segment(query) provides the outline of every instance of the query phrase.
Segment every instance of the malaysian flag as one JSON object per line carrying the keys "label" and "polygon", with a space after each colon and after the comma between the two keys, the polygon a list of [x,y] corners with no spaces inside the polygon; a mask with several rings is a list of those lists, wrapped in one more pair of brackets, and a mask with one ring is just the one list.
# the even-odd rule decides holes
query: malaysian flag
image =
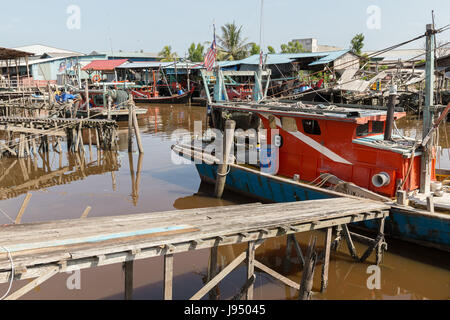
{"label": "malaysian flag", "polygon": [[216,57],[216,43],[215,36],[214,34],[214,39],[212,43],[205,56],[204,63],[204,65],[207,70],[208,71],[212,71],[213,69]]}

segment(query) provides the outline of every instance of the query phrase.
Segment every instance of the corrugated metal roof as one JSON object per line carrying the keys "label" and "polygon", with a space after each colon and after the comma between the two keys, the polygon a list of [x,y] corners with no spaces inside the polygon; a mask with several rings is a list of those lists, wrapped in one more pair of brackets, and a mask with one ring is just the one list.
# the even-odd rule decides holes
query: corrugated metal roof
{"label": "corrugated metal roof", "polygon": [[115,60],[95,60],[90,63],[81,69],[84,70],[105,71],[112,71],[117,67],[127,62],[129,60],[125,59],[119,59]]}
{"label": "corrugated metal roof", "polygon": [[144,52],[136,52],[116,51],[111,52],[105,51],[92,51],[91,55],[95,54],[99,54],[108,56],[108,57],[129,58],[159,58],[159,57],[158,53]]}
{"label": "corrugated metal roof", "polygon": [[[266,65],[284,64],[292,62],[297,59],[308,58],[319,58],[319,60],[309,65],[322,64],[327,63],[333,61],[349,51],[350,50],[339,50],[337,51],[316,52],[294,53],[290,53],[268,54],[267,57]],[[241,60],[229,61],[220,61],[218,66],[225,67],[229,67],[242,64],[251,65],[258,65],[260,57],[259,54],[256,54]]]}
{"label": "corrugated metal roof", "polygon": [[67,50],[57,48],[49,46],[47,46],[39,44],[35,44],[33,45],[23,46],[14,48],[12,49],[20,50],[32,53],[36,55],[40,56],[46,53],[61,53],[79,55],[83,55],[83,53]]}
{"label": "corrugated metal roof", "polygon": [[318,60],[314,62],[309,64],[309,66],[311,66],[325,64],[332,62],[350,51],[350,50],[346,49],[348,50],[331,51],[329,52],[330,54],[321,58]]}
{"label": "corrugated metal roof", "polygon": [[[116,68],[125,69],[142,69],[142,68],[146,69],[159,68],[159,67],[164,68],[175,68],[175,64],[176,63],[172,62],[151,61],[147,62],[129,62],[121,65]],[[179,69],[185,69],[187,64],[190,69],[201,68],[201,64],[203,64],[199,62],[197,63],[187,62],[189,63],[183,62],[177,62],[176,66],[178,70]]]}

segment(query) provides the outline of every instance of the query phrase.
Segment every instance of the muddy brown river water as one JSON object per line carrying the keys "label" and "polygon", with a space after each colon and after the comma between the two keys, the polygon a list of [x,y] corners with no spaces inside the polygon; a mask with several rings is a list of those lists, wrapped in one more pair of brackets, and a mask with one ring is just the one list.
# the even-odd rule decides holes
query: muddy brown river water
{"label": "muddy brown river water", "polygon": [[[41,159],[35,163],[28,160],[0,159],[0,224],[9,224],[15,217],[28,190],[33,194],[29,205],[22,219],[22,223],[64,219],[79,218],[87,205],[93,207],[88,217],[95,217],[236,204],[255,202],[251,199],[227,192],[221,200],[210,197],[214,187],[202,184],[193,164],[174,164],[171,160],[171,136],[174,130],[182,128],[193,132],[195,120],[205,121],[205,108],[190,106],[153,105],[148,107],[148,113],[139,119],[145,153],[141,157],[136,152],[130,155],[127,151],[127,123],[119,123],[120,148],[118,152],[97,152],[94,147],[91,154],[87,145],[84,159],[65,153],[60,157],[57,153],[51,152],[45,161]],[[331,255],[328,290],[322,294],[314,294],[313,299],[450,299],[450,254],[436,250],[388,239],[388,247],[381,269],[381,289],[371,289],[367,288],[367,269],[374,260],[373,255],[367,263],[354,263],[343,245],[338,252]],[[124,277],[121,264],[81,270],[80,289],[69,285],[72,274],[60,273],[23,297],[23,299],[122,299]],[[209,249],[174,255],[174,299],[187,299],[203,286],[205,279],[209,256]],[[135,261],[134,273],[134,299],[163,299],[162,277],[163,261],[160,257]],[[301,269],[293,256],[289,270],[284,270],[285,237],[280,237],[268,241],[256,251],[257,259],[298,283],[301,276]],[[263,273],[257,272],[254,293],[255,299],[297,299],[298,293]],[[219,284],[219,299],[227,299],[236,294],[245,282],[246,267],[242,264]],[[443,150],[439,155],[439,167],[450,169],[450,159],[448,139],[450,128],[448,124],[441,128],[439,138]],[[245,249],[244,245],[219,247],[219,266],[224,267]],[[421,122],[412,116],[397,122],[399,130],[410,137],[420,133]],[[311,233],[306,233],[296,236],[305,251]],[[313,291],[320,289],[320,272],[316,271]],[[13,291],[26,284],[29,280],[13,282]],[[323,243],[324,232],[313,232],[318,238],[318,243]],[[3,283],[0,287],[0,297],[6,291],[7,285]],[[362,252],[363,247],[356,243],[358,252]]]}

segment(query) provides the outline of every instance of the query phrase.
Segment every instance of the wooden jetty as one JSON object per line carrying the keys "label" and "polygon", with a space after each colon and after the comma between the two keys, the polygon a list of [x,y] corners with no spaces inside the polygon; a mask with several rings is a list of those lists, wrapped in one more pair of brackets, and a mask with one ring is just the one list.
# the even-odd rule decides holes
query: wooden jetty
{"label": "wooden jetty", "polygon": [[[48,118],[10,117],[0,117],[0,130],[6,133],[5,143],[0,142],[0,155],[6,153],[13,156],[21,157],[30,156],[32,152],[35,154],[41,149],[48,152],[49,146],[49,138],[52,137],[56,139],[56,143],[61,152],[61,138],[67,138],[67,148],[76,152],[83,147],[82,129],[94,129],[96,136],[96,142],[98,147],[109,150],[117,146],[117,131],[116,133],[117,125],[115,121],[108,120],[88,119]],[[39,149],[37,146],[39,141]]]}
{"label": "wooden jetty", "polygon": [[[255,259],[255,251],[267,239],[285,235],[294,243],[296,250],[300,248],[293,234],[315,230],[327,231],[323,255],[322,289],[326,289],[330,252],[344,238],[353,259],[364,262],[375,249],[377,265],[381,262],[382,253],[386,246],[384,239],[384,222],[390,207],[380,202],[352,197],[343,197],[331,199],[273,204],[251,204],[116,216],[55,221],[39,223],[7,225],[0,227],[0,283],[36,278],[5,298],[17,299],[58,273],[118,263],[124,263],[125,281],[125,299],[131,299],[133,290],[133,261],[158,256],[164,256],[164,299],[172,299],[174,254],[201,249],[211,249],[211,261],[208,273],[208,281],[198,292],[192,292],[192,300],[201,299],[225,277],[243,262],[247,264],[247,281],[240,293],[252,300],[255,275],[255,269],[259,269],[285,284],[298,290],[302,286],[273,270]],[[216,271],[217,251],[218,246],[248,242],[248,248],[220,272]],[[347,224],[367,220],[379,220],[378,236],[373,239],[348,231]],[[368,249],[359,257],[352,240],[360,241],[368,245]],[[332,230],[336,228],[336,238],[332,238]],[[301,250],[297,250],[298,255],[304,260]]]}

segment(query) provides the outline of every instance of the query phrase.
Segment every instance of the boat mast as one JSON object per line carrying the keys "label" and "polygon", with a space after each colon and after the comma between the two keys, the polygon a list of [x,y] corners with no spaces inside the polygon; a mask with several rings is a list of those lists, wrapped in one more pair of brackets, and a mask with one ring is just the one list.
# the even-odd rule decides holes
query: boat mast
{"label": "boat mast", "polygon": [[[434,24],[426,24],[426,70],[425,93],[425,104],[423,110],[423,127],[422,138],[425,138],[432,127],[434,111],[433,107],[434,103],[434,67],[435,35]],[[420,192],[426,194],[430,192],[432,155],[432,149],[434,138],[434,133],[427,145],[425,145],[422,155],[421,162]]]}

